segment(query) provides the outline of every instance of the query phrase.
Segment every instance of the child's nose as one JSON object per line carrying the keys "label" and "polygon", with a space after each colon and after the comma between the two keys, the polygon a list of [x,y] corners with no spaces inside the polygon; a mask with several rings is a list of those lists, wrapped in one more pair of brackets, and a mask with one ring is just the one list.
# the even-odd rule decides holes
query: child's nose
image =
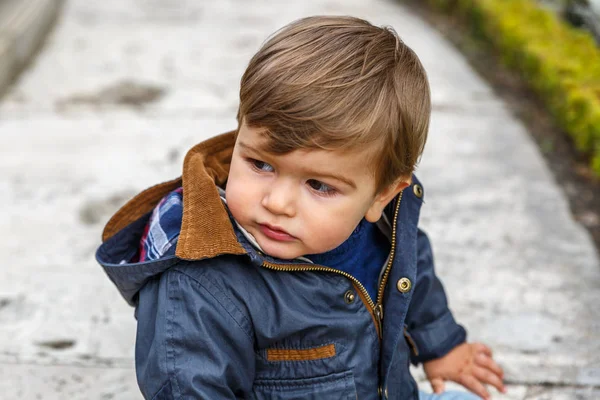
{"label": "child's nose", "polygon": [[263,197],[262,204],[267,210],[274,214],[283,215],[290,217],[294,217],[296,209],[295,200],[297,194],[292,182],[276,181],[268,189]]}

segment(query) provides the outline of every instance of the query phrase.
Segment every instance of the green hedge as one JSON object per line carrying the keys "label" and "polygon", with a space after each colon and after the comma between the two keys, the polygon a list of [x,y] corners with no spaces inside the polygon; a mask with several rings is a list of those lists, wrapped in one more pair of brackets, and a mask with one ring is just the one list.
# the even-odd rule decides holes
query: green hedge
{"label": "green hedge", "polygon": [[571,27],[553,13],[541,8],[531,0],[427,0],[430,4],[443,11],[457,15],[467,22],[477,37],[483,37],[498,49],[504,61],[523,75],[544,102],[561,127],[570,134],[577,148],[591,156],[591,165],[596,174],[600,177],[600,51],[589,33]]}

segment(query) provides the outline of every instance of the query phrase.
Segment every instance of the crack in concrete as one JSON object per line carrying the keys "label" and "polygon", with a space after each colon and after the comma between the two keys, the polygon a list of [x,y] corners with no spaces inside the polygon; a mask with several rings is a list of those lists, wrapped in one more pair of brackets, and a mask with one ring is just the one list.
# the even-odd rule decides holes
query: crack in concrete
{"label": "crack in concrete", "polygon": [[583,388],[600,389],[600,384],[575,384],[570,382],[550,381],[542,381],[534,383],[523,380],[513,379],[504,379],[504,383],[507,385],[515,385],[530,387],[556,388]]}
{"label": "crack in concrete", "polygon": [[120,106],[127,106],[137,108],[141,108],[146,105],[159,101],[165,95],[166,91],[164,87],[127,80],[124,80],[113,84],[101,89],[94,93],[75,94],[59,100],[54,104],[58,110],[63,110],[72,106],[82,105],[95,106],[115,105]]}
{"label": "crack in concrete", "polygon": [[64,340],[53,340],[41,342],[36,343],[37,346],[50,348],[56,350],[64,350],[73,347],[76,343],[76,341],[71,339],[68,339]]}
{"label": "crack in concrete", "polygon": [[138,192],[133,190],[123,191],[124,192],[115,193],[104,199],[92,199],[86,200],[79,210],[79,220],[85,225],[94,225],[104,221],[121,207],[130,198]]}

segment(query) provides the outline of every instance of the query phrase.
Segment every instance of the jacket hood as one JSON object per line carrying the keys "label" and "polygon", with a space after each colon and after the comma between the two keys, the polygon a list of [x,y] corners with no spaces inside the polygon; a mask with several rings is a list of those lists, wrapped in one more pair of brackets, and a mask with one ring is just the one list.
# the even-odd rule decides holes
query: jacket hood
{"label": "jacket hood", "polygon": [[[219,194],[218,186],[224,186],[227,178],[235,140],[235,131],[231,131],[198,144],[188,151],[184,160],[182,177],[152,187],[142,192],[129,201],[110,218],[103,231],[102,238],[103,242],[96,252],[96,259],[130,305],[135,305],[135,295],[150,278],[163,272],[181,260],[199,260],[225,254],[241,255],[246,253],[238,240],[228,214]],[[176,247],[158,260],[135,262],[141,238],[152,211],[164,196],[183,185],[184,198],[182,222],[180,234]]]}
{"label": "jacket hood", "polygon": [[[135,305],[137,293],[149,279],[162,273],[182,260],[197,260],[208,259],[227,254],[234,255],[248,254],[253,260],[253,254],[249,254],[249,246],[243,246],[240,242],[239,229],[235,229],[219,192],[220,186],[225,188],[235,141],[235,130],[212,138],[191,148],[184,158],[182,177],[156,185],[142,192],[130,200],[111,217],[103,230],[102,243],[96,253],[96,259],[125,299],[131,305]],[[177,244],[159,259],[140,262],[136,262],[140,241],[153,210],[161,199],[179,187],[183,187],[183,208],[181,228]],[[414,174],[412,190],[404,190],[408,195],[403,203],[409,202],[410,213],[417,215],[423,198],[423,190]],[[383,229],[393,221],[398,196],[385,207]],[[262,254],[267,260],[272,257]]]}

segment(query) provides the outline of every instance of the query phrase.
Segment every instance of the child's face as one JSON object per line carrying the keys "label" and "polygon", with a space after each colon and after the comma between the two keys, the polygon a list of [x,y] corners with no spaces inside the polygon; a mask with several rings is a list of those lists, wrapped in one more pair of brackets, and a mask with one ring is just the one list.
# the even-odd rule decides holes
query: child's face
{"label": "child's face", "polygon": [[297,150],[284,155],[276,155],[260,150],[263,140],[258,129],[250,128],[242,123],[233,153],[226,191],[227,204],[232,214],[239,224],[254,236],[261,248],[269,255],[284,259],[291,259],[308,254],[322,253],[337,247],[347,239],[364,216],[373,223],[378,220],[385,205],[401,190],[408,185],[403,182],[375,196],[375,178],[367,167],[369,150],[342,152],[318,150]]}

